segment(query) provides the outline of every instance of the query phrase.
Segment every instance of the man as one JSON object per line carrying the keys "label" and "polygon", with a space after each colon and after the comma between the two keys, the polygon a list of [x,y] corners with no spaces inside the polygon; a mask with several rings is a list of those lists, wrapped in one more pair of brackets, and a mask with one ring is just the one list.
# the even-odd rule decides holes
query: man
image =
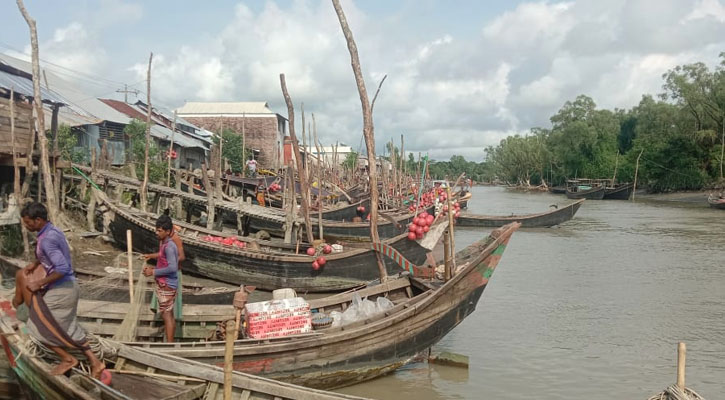
{"label": "man", "polygon": [[161,243],[157,259],[156,267],[145,266],[143,272],[146,277],[154,276],[156,283],[156,293],[158,300],[158,310],[162,315],[165,327],[165,334],[167,342],[174,342],[175,322],[173,311],[174,302],[177,294],[178,282],[178,264],[179,254],[177,246],[171,238],[173,230],[173,224],[171,218],[166,215],[161,215],[156,222],[156,233]]}
{"label": "man", "polygon": [[256,178],[257,162],[254,158],[251,158],[251,159],[247,161],[246,165],[250,172],[250,177],[252,178]]}
{"label": "man", "polygon": [[[42,204],[35,202],[26,205],[21,211],[22,222],[29,231],[38,233],[35,253],[36,259],[16,274],[16,287],[15,296],[12,302],[15,308],[25,303],[31,312],[27,325],[30,334],[57,354],[62,361],[51,370],[51,375],[61,375],[78,365],[79,361],[66,350],[74,348],[81,350],[86,356],[91,365],[91,375],[98,379],[105,366],[92,352],[86,338],[86,333],[75,318],[79,299],[79,289],[71,262],[70,251],[64,233],[48,221],[47,210]],[[42,265],[42,270],[37,269]]]}
{"label": "man", "polygon": [[[185,255],[182,241],[178,233],[182,228],[177,225],[173,225],[174,228],[171,233],[170,237],[172,241],[176,244],[178,252],[178,258],[179,270],[182,262],[185,260]],[[144,258],[147,260],[156,260],[158,256],[158,253],[151,253],[149,254],[144,254]],[[166,208],[163,215],[170,218],[169,214],[170,210]]]}
{"label": "man", "polygon": [[257,201],[260,206],[264,207],[266,206],[265,197],[265,190],[264,181],[260,178],[257,186],[256,189],[256,197]]}

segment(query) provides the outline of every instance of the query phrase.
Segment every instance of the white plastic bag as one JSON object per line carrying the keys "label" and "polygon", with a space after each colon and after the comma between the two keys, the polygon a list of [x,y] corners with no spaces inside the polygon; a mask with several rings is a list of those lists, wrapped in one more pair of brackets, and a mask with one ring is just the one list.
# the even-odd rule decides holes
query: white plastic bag
{"label": "white plastic bag", "polygon": [[333,323],[332,321],[331,327],[336,327],[341,326],[342,322],[342,313],[341,313],[337,311],[332,311],[329,315],[332,319]]}
{"label": "white plastic bag", "polygon": [[366,298],[361,302],[359,311],[358,311],[360,319],[369,318],[375,316],[378,312],[376,304]]}
{"label": "white plastic bag", "polygon": [[388,299],[384,297],[381,296],[376,299],[377,312],[379,313],[383,313],[393,308],[394,307],[394,303]]}

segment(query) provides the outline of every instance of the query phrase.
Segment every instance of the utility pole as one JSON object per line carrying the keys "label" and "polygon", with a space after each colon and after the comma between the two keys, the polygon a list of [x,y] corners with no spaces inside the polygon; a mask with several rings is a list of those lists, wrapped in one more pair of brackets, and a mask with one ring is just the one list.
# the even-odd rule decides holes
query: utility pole
{"label": "utility pole", "polygon": [[132,93],[138,96],[139,92],[140,91],[136,89],[130,90],[128,90],[128,85],[126,84],[124,84],[124,88],[123,90],[119,89],[115,91],[118,93],[124,93],[124,102],[127,103],[128,103],[128,93]]}

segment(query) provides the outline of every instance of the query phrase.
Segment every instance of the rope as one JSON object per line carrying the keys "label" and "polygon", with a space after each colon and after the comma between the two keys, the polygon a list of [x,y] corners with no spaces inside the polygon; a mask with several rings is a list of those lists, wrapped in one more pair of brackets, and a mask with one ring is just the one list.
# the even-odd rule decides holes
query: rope
{"label": "rope", "polygon": [[386,244],[380,243],[371,243],[370,248],[375,251],[384,255],[391,259],[404,270],[416,277],[430,278],[434,276],[435,271],[431,268],[421,267],[416,265],[407,259],[399,252],[394,248]]}
{"label": "rope", "polygon": [[667,388],[662,392],[656,395],[649,398],[648,400],[705,400],[704,398],[692,390],[688,388],[684,388],[684,392],[679,386],[673,384]]}
{"label": "rope", "polygon": [[[27,335],[27,339],[24,343],[24,347],[23,351],[31,357],[37,357],[57,361],[61,361],[57,354],[31,335]],[[93,353],[101,360],[105,358],[112,358],[116,356],[117,348],[107,340],[89,333],[88,332],[86,338]],[[85,356],[81,350],[77,349],[66,349],[73,356],[80,360],[85,360]]]}

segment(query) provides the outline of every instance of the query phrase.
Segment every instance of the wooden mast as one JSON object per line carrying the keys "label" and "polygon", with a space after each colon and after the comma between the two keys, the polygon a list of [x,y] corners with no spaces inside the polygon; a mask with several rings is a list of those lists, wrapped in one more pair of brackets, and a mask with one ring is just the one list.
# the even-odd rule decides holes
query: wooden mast
{"label": "wooden mast", "polygon": [[[31,37],[32,59],[33,102],[35,111],[37,116],[38,140],[41,152],[39,164],[39,168],[42,172],[46,195],[46,200],[49,216],[52,222],[61,226],[66,225],[59,218],[60,214],[51,172],[49,163],[48,142],[45,132],[45,125],[44,116],[40,86],[40,76],[38,43],[36,22],[29,14],[25,8],[22,0],[17,0],[17,5],[29,28]],[[32,153],[27,154],[28,159],[32,159]]]}
{"label": "wooden mast", "polygon": [[285,75],[280,73],[280,81],[283,94],[288,110],[288,119],[290,135],[295,155],[295,159],[298,171],[298,175],[300,180],[301,190],[301,197],[302,209],[306,227],[307,239],[311,244],[314,239],[309,211],[308,183],[306,177],[307,174],[303,166],[299,146],[295,132],[294,121],[294,110],[292,101],[286,87]]}
{"label": "wooden mast", "polygon": [[[361,103],[363,116],[363,133],[365,140],[368,159],[368,169],[370,188],[370,235],[372,243],[379,243],[380,241],[377,227],[378,213],[378,193],[374,130],[372,114],[372,108],[367,93],[361,69],[359,57],[355,42],[339,0],[332,0],[333,5],[339,20],[344,35],[346,40],[351,59],[351,63],[357,86]],[[381,283],[387,279],[387,273],[381,255],[376,252]]]}
{"label": "wooden mast", "polygon": [[140,200],[141,210],[146,211],[147,207],[147,197],[148,175],[149,150],[150,144],[151,116],[151,70],[153,53],[150,53],[147,74],[147,116],[145,142],[144,163],[144,174],[142,184],[140,188]]}

